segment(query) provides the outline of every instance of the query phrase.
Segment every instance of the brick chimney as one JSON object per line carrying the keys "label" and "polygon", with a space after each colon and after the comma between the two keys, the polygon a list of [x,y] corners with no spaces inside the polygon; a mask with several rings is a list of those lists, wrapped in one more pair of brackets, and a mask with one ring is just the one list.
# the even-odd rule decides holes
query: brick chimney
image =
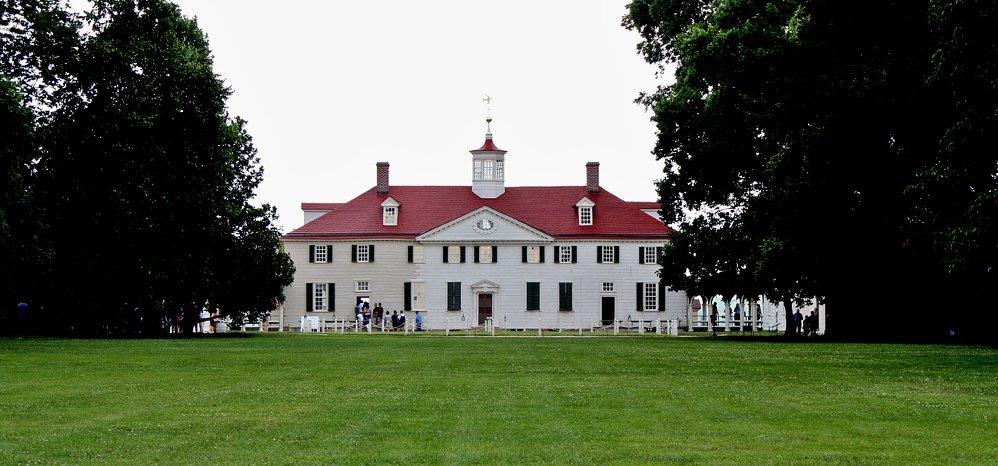
{"label": "brick chimney", "polygon": [[377,170],[377,194],[387,194],[389,191],[389,162],[379,162],[376,164]]}
{"label": "brick chimney", "polygon": [[599,192],[601,189],[599,183],[599,162],[588,162],[586,165],[586,183],[588,192]]}

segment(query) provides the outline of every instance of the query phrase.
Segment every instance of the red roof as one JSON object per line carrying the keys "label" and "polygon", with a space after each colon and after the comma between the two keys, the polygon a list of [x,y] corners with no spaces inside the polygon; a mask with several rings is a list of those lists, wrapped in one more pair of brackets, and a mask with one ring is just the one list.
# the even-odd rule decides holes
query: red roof
{"label": "red roof", "polygon": [[629,201],[629,203],[637,208],[642,209],[650,209],[661,210],[661,205],[659,202],[649,201]]}
{"label": "red roof", "polygon": [[473,152],[484,151],[488,151],[507,152],[501,149],[500,149],[494,144],[491,136],[487,135],[485,141],[481,147],[472,151]]}
{"label": "red roof", "polygon": [[[671,229],[645,213],[633,205],[604,190],[589,193],[585,186],[543,187],[507,187],[504,194],[495,199],[483,199],[474,194],[470,186],[391,186],[389,194],[379,194],[372,188],[347,203],[287,234],[285,239],[352,238],[378,237],[410,239],[482,207],[487,206],[558,239],[569,238],[666,239]],[[399,202],[401,207],[397,226],[382,226],[381,203],[389,196]],[[575,204],[585,196],[596,204],[594,224],[590,226],[579,226]]]}
{"label": "red roof", "polygon": [[303,211],[323,211],[327,210],[331,211],[345,204],[343,203],[310,203],[304,202],[300,204]]}

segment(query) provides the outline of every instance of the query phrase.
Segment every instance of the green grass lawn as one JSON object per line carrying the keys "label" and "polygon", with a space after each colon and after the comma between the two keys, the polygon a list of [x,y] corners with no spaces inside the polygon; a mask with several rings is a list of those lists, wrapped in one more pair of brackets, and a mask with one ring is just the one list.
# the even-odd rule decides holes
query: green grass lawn
{"label": "green grass lawn", "polygon": [[981,347],[738,341],[733,338],[596,337],[576,338],[476,338],[386,335],[265,335],[251,337],[183,340],[102,340],[0,339],[0,463],[201,463],[206,462],[347,463],[534,462],[579,463],[677,462],[998,463],[998,351]]}

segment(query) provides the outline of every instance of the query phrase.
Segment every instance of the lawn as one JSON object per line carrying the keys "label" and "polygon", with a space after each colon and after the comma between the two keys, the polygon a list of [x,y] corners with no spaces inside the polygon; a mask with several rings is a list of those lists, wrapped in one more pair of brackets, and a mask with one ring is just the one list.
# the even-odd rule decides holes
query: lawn
{"label": "lawn", "polygon": [[420,463],[489,462],[620,463],[661,462],[998,463],[998,351],[982,347],[815,343],[802,344],[717,338],[618,337],[550,338],[480,338],[386,335],[262,335],[249,337],[182,340],[98,340],[0,339],[0,463],[206,463]]}

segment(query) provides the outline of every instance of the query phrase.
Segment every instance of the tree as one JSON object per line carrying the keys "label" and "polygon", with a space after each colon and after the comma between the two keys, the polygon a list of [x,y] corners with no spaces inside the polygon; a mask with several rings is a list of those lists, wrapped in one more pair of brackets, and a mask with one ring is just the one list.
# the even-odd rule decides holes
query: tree
{"label": "tree", "polygon": [[[785,302],[816,297],[827,305],[830,328],[850,335],[884,331],[871,317],[900,302],[904,314],[887,331],[938,331],[932,325],[954,296],[980,297],[995,285],[996,245],[994,227],[996,173],[995,130],[995,29],[996,5],[965,1],[877,1],[859,5],[829,0],[763,1],[759,0],[634,0],[623,23],[643,36],[637,50],[651,63],[676,63],[676,82],[639,99],[653,109],[659,137],[653,154],[665,163],[665,176],[660,185],[664,221],[677,224],[684,235],[716,235],[735,224],[746,247],[733,254],[723,242],[699,241],[691,252],[668,255],[664,260],[689,269],[695,255],[723,258],[730,270],[743,261],[754,289]],[[696,222],[697,216],[716,211],[730,212],[731,222]],[[746,281],[732,277],[732,287]]]}
{"label": "tree", "polygon": [[60,2],[21,0],[1,11],[5,24],[16,25],[0,34],[4,68],[26,93],[28,102],[46,116],[36,121],[40,149],[32,162],[37,205],[42,206],[45,242],[51,249],[51,264],[39,279],[39,295],[49,327],[84,335],[160,334],[165,319],[183,315],[184,331],[189,335],[203,310],[240,320],[257,318],[283,300],[283,289],[293,278],[291,259],[282,251],[273,208],[249,203],[263,176],[256,151],[241,119],[230,117],[225,105],[230,91],[215,73],[207,40],[194,21],[184,17],[175,5],[165,0],[97,0],[87,14],[77,18]]}

